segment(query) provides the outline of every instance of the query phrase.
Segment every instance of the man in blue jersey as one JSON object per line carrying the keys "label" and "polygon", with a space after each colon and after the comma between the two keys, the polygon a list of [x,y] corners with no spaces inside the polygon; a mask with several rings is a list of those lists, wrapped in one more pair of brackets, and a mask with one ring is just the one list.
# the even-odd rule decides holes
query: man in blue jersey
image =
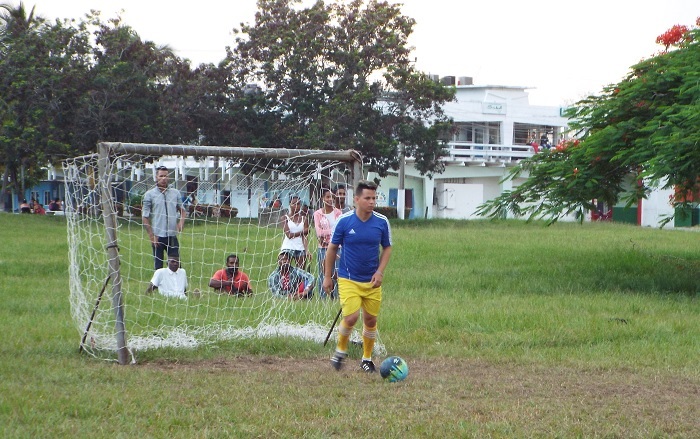
{"label": "man in blue jersey", "polygon": [[336,349],[331,359],[331,364],[336,370],[340,370],[347,355],[349,338],[362,310],[363,328],[363,356],[360,366],[363,371],[370,373],[377,371],[371,357],[377,334],[377,319],[381,303],[383,274],[391,255],[391,232],[388,219],[375,211],[377,184],[362,179],[357,185],[354,195],[355,210],[346,213],[338,218],[325,258],[323,288],[329,295],[333,288],[333,275],[338,248],[343,246],[338,266],[338,288],[343,317],[339,327],[339,334]]}

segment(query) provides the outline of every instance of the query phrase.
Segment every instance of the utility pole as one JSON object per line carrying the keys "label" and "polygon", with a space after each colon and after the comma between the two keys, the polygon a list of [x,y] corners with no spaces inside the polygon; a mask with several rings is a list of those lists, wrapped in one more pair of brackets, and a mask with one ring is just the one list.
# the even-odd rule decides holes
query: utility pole
{"label": "utility pole", "polygon": [[398,175],[399,183],[397,197],[397,215],[399,219],[404,220],[405,218],[405,148],[403,144],[399,147],[399,168]]}

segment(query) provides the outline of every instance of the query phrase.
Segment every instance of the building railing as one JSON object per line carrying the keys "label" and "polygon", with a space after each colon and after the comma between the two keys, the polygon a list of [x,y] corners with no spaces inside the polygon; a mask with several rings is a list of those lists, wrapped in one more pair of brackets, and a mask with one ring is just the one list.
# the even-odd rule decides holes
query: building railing
{"label": "building railing", "polygon": [[486,165],[490,164],[494,165],[515,163],[522,159],[531,157],[534,153],[533,147],[529,145],[509,145],[479,144],[464,142],[450,142],[447,144],[449,156],[445,157],[445,160],[455,162],[462,162],[465,164]]}

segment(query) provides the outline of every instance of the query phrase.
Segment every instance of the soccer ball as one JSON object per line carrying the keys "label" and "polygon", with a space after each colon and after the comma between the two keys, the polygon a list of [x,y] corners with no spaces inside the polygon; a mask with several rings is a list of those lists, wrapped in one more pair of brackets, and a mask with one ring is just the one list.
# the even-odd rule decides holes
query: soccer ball
{"label": "soccer ball", "polygon": [[401,358],[397,356],[390,356],[383,361],[380,366],[380,375],[389,382],[395,382],[404,380],[408,376],[409,370],[407,363]]}

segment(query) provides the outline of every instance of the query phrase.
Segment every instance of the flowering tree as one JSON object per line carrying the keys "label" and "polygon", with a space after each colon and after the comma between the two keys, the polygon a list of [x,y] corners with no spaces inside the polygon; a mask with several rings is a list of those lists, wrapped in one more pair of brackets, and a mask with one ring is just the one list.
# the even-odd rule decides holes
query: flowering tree
{"label": "flowering tree", "polygon": [[[633,66],[629,74],[619,83],[607,86],[599,96],[591,96],[578,102],[566,112],[577,140],[561,142],[553,151],[538,154],[516,166],[507,177],[512,179],[529,173],[523,184],[480,206],[478,214],[499,218],[509,211],[519,216],[532,218],[547,217],[554,221],[569,213],[579,213],[581,220],[586,211],[595,209],[593,200],[604,201],[609,207],[625,200],[629,205],[646,196],[652,187],[677,188],[681,194],[696,192],[700,174],[700,48],[700,18],[693,29],[676,25],[655,40],[665,48],[657,54]],[[689,197],[679,196],[672,199],[673,204],[688,204]]]}

